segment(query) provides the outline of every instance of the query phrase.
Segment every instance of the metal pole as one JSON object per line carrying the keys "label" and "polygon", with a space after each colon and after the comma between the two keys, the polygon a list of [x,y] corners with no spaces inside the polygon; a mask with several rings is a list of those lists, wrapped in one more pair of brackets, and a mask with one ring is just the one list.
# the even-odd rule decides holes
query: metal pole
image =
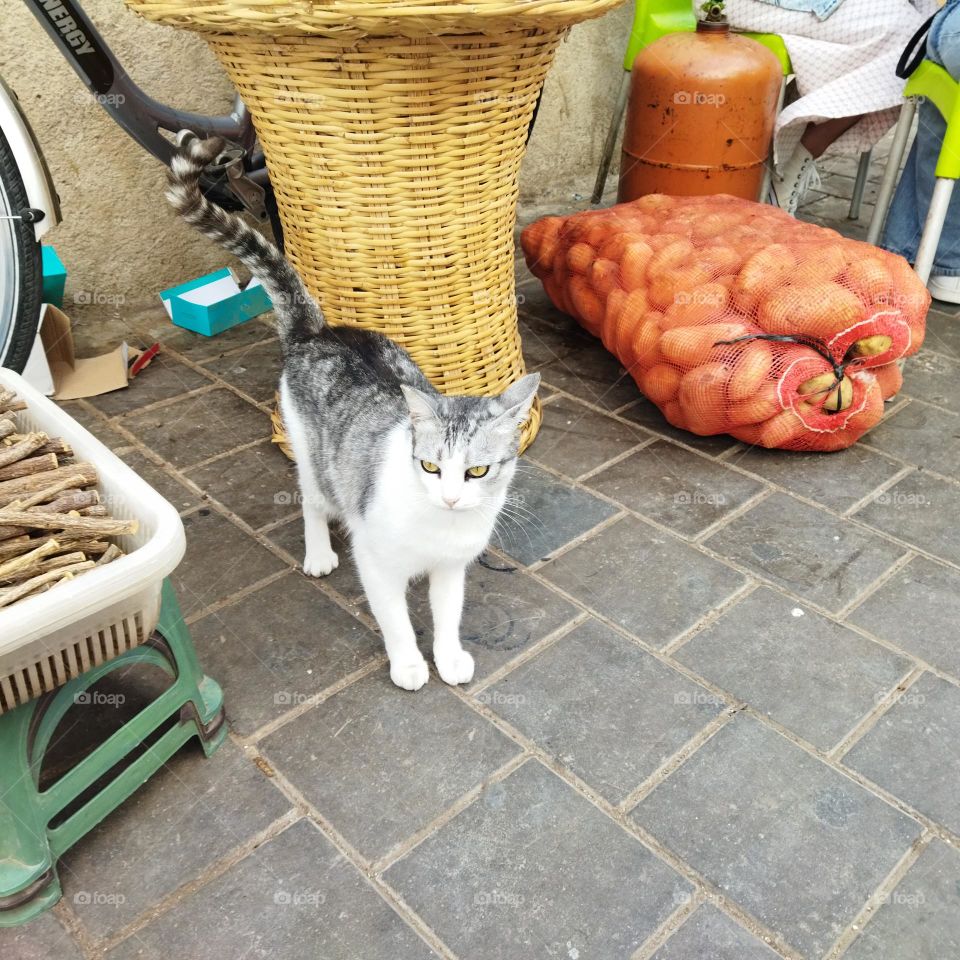
{"label": "metal pole", "polygon": [[856,178],[853,189],[848,219],[853,220],[858,220],[860,216],[862,200],[869,172],[872,155],[872,148],[862,152],[860,156]]}
{"label": "metal pole", "polygon": [[601,201],[607,178],[622,119],[625,111],[629,88],[629,72],[623,71],[613,113],[606,137],[591,201],[596,204]]}
{"label": "metal pole", "polygon": [[890,152],[878,192],[877,201],[867,234],[866,241],[875,245],[879,239],[890,204],[905,150],[916,108],[917,99],[912,97],[907,99],[902,107]]}
{"label": "metal pole", "polygon": [[954,187],[955,181],[949,178],[937,178],[923,230],[914,268],[920,279],[926,284],[930,275]]}

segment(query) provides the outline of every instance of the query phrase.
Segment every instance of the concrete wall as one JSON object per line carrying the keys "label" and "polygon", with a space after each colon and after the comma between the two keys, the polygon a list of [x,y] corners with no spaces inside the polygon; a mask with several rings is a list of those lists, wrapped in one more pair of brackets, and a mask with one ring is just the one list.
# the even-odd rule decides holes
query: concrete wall
{"label": "concrete wall", "polygon": [[[162,196],[163,169],[128,138],[95,103],[25,6],[16,0],[1,0],[4,43],[0,48],[0,72],[16,91],[42,145],[61,198],[64,220],[49,236],[69,269],[67,307],[78,291],[93,291],[127,307],[150,300],[164,287],[225,264],[225,255],[172,216]],[[539,117],[522,174],[522,200],[561,206],[576,193],[589,194],[614,97],[631,13],[629,3],[603,18],[576,26],[563,43],[545,89]],[[133,77],[151,95],[181,108],[217,114],[229,107],[232,88],[204,43],[188,32],[152,25],[129,12],[120,0],[85,0],[84,7]]]}
{"label": "concrete wall", "polygon": [[[61,200],[63,222],[44,239],[56,247],[68,269],[67,306],[78,291],[90,291],[129,303],[153,297],[166,286],[224,264],[224,255],[173,216],[163,197],[164,168],[132,142],[97,104],[24,4],[16,0],[1,0],[4,42],[0,50],[0,73],[15,90],[44,151]],[[216,113],[229,109],[233,90],[204,42],[187,33],[152,25],[128,11],[121,0],[85,0],[84,7],[136,82],[157,99],[185,109]]]}

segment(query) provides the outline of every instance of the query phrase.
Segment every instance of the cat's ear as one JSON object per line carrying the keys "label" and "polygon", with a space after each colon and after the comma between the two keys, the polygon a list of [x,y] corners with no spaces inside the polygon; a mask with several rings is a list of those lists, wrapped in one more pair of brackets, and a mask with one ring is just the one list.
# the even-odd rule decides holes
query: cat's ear
{"label": "cat's ear", "polygon": [[514,383],[503,392],[498,399],[504,411],[496,420],[496,426],[512,430],[525,420],[535,397],[540,383],[540,373],[533,373],[525,376]]}
{"label": "cat's ear", "polygon": [[422,391],[407,385],[400,385],[407,404],[411,419],[414,424],[437,419],[437,413],[436,398]]}

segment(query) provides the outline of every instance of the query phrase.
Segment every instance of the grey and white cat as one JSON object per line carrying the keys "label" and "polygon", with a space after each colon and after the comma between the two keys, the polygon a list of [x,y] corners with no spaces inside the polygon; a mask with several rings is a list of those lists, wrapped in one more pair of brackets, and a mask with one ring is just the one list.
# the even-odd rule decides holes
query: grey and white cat
{"label": "grey and white cat", "polygon": [[433,655],[439,676],[449,684],[469,683],[475,670],[472,656],[462,648],[459,636],[466,567],[486,548],[515,471],[519,442],[519,425],[525,420],[539,385],[539,374],[526,375],[496,398],[439,395],[406,351],[383,335],[357,328],[326,325],[321,311],[281,252],[241,219],[207,202],[197,186],[201,170],[221,151],[221,140],[190,141],[173,160],[167,197],[183,218],[237,256],[262,282],[274,304],[284,356],[280,391],[282,416],[296,459],[303,503],[306,548],[303,573],[317,577],[329,574],[340,562],[331,546],[328,523],[336,519],[346,528],[366,596],[383,635],[394,684],[415,691],[428,681],[428,665],[419,651],[407,607],[406,592],[411,579],[427,574],[434,628]]}

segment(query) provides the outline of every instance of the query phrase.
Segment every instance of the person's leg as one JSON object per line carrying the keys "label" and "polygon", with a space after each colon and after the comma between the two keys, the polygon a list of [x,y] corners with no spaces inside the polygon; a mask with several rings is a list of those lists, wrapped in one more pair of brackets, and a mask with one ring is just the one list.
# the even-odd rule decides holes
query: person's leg
{"label": "person's leg", "polygon": [[902,256],[912,264],[915,260],[924,221],[935,181],[934,171],[945,127],[945,123],[936,108],[923,101],[918,108],[918,130],[908,155],[889,210],[880,244],[884,248]]}
{"label": "person's leg", "polygon": [[[936,180],[935,171],[946,127],[945,122],[937,109],[930,103],[922,102],[918,111],[918,129],[892,203],[880,246],[904,256],[911,263],[915,261],[920,239]],[[960,191],[955,191],[949,207],[937,252],[930,281],[931,288],[939,298],[960,303]],[[927,57],[940,64],[955,78],[960,78],[960,2],[953,0],[943,10],[932,24],[927,46]]]}
{"label": "person's leg", "polygon": [[859,122],[862,115],[831,119],[815,123],[809,123],[801,137],[800,143],[814,159],[818,158],[845,132]]}
{"label": "person's leg", "polygon": [[857,123],[862,117],[858,115],[808,123],[796,147],[788,159],[782,164],[780,175],[774,178],[771,184],[771,192],[773,201],[791,215],[795,215],[798,208],[810,186],[819,182],[815,162],[835,140]]}

